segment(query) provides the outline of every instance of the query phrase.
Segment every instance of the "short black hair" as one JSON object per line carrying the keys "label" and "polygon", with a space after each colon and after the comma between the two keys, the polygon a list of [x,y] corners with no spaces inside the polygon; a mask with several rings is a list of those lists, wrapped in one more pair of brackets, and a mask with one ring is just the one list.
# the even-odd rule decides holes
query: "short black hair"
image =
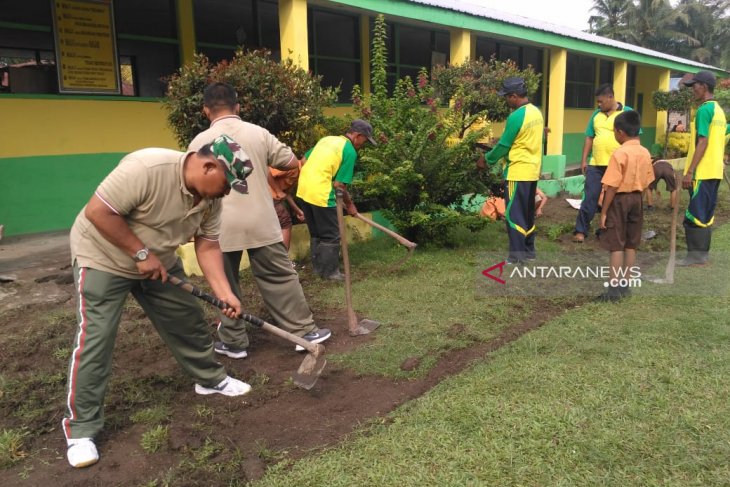
{"label": "short black hair", "polygon": [[213,150],[212,152],[213,145],[212,141],[211,143],[203,145],[198,149],[197,154],[200,156],[205,156],[205,157],[213,155]]}
{"label": "short black hair", "polygon": [[203,96],[203,100],[204,106],[210,109],[214,109],[220,107],[225,107],[234,110],[237,103],[237,93],[231,85],[221,82],[216,82],[209,85],[204,89]]}
{"label": "short black hair", "polygon": [[604,83],[599,86],[595,91],[595,95],[596,97],[605,95],[609,95],[614,96],[614,91],[612,85],[609,83]]}
{"label": "short black hair", "polygon": [[635,137],[639,135],[641,128],[641,121],[639,113],[633,110],[628,110],[620,113],[615,119],[614,124],[614,128],[622,131],[631,137]]}

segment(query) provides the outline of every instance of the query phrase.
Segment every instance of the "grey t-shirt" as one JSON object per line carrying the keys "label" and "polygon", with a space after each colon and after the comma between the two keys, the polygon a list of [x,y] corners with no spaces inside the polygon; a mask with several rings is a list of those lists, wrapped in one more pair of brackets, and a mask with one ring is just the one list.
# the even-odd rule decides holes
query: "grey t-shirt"
{"label": "grey t-shirt", "polygon": [[291,149],[262,127],[242,121],[238,116],[232,115],[219,118],[213,121],[209,129],[201,133],[190,143],[189,150],[197,150],[202,146],[210,142],[219,135],[226,134],[242,146],[251,159],[254,169],[247,179],[248,187],[248,194],[243,194],[233,191],[223,198],[222,208],[220,244],[222,251],[228,252],[261,247],[282,241],[281,231],[267,180],[268,166],[280,169],[284,168],[296,157]]}

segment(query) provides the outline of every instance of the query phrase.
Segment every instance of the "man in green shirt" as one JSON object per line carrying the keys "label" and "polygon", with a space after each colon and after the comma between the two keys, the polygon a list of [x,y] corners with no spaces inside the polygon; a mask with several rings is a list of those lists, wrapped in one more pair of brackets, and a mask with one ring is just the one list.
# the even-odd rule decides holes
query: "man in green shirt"
{"label": "man in green shirt", "polygon": [[368,142],[375,145],[372,126],[366,121],[359,119],[353,121],[345,135],[324,137],[318,141],[316,145],[305,154],[306,161],[302,166],[298,185],[297,196],[301,201],[301,208],[305,215],[305,220],[310,233],[310,246],[313,271],[325,279],[336,280],[343,280],[344,276],[339,270],[339,260],[340,238],[336,207],[335,190],[340,188],[344,193],[344,201],[347,213],[353,215],[358,212],[345,187],[352,182],[358,150]]}
{"label": "man in green shirt", "polygon": [[611,84],[602,84],[595,92],[596,100],[598,107],[593,113],[585,131],[585,139],[581,162],[581,170],[585,177],[584,190],[584,196],[576,219],[573,242],[582,243],[588,234],[589,228],[597,210],[599,197],[602,187],[601,180],[605,172],[612,153],[621,145],[615,140],[613,127],[614,121],[620,113],[631,110],[631,108],[623,105],[614,98],[614,92]]}
{"label": "man in green shirt", "polygon": [[[492,165],[503,159],[503,174],[505,189],[505,219],[509,242],[509,255],[507,260],[508,264],[519,264],[525,260],[534,260],[536,256],[534,243],[535,195],[540,172],[544,131],[544,118],[539,109],[529,102],[525,80],[520,77],[511,77],[504,80],[502,88],[497,94],[505,97],[507,104],[514,110],[507,119],[504,131],[496,146],[485,156],[487,162]],[[477,167],[484,168],[484,162],[481,158]]]}
{"label": "man in green shirt", "polygon": [[715,77],[713,73],[701,70],[683,84],[692,88],[695,99],[700,105],[695,114],[694,122],[691,126],[690,148],[687,155],[682,186],[689,191],[690,199],[683,223],[685,230],[687,249],[687,257],[677,264],[681,266],[696,265],[703,265],[707,263],[711,240],[712,228],[720,181],[723,177],[724,165],[725,134],[727,129],[727,122],[722,108],[714,99]]}

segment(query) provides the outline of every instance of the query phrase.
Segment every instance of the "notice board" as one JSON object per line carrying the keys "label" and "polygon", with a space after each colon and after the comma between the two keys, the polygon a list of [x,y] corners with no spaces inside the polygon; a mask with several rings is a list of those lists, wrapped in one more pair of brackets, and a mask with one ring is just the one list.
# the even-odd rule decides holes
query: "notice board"
{"label": "notice board", "polygon": [[53,7],[54,30],[59,93],[110,94],[120,94],[120,83],[112,0],[52,0]]}

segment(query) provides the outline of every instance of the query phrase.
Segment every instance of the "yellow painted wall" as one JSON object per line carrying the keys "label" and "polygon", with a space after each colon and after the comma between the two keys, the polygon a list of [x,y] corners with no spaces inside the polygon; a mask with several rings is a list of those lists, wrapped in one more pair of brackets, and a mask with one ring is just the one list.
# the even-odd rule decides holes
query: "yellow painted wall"
{"label": "yellow painted wall", "polygon": [[[668,119],[668,113],[665,111],[656,111],[656,124],[657,130],[655,139],[658,143],[662,139],[665,132]],[[670,87],[670,70],[659,70],[659,76],[657,90],[668,91]]]}
{"label": "yellow painted wall", "polygon": [[634,109],[641,111],[642,115],[642,125],[645,127],[651,127],[655,126],[657,118],[657,112],[652,103],[652,95],[659,87],[660,78],[665,70],[641,66],[637,66],[636,94],[643,93],[643,107],[634,106]]}
{"label": "yellow painted wall", "polygon": [[564,133],[570,134],[571,133],[584,133],[586,129],[589,120],[592,114],[594,109],[566,109],[564,113]]}
{"label": "yellow painted wall", "polygon": [[558,48],[551,48],[550,51],[549,71],[548,75],[549,79],[549,107],[547,125],[551,131],[548,136],[547,151],[549,155],[563,154],[563,136],[565,132],[564,123],[564,105],[567,62],[567,50]]}
{"label": "yellow painted wall", "polygon": [[0,130],[3,142],[0,146],[0,158],[13,157],[98,153],[127,152],[146,147],[161,147],[179,149],[166,120],[166,113],[159,102],[86,100],[72,99],[0,98],[0,123]]}
{"label": "yellow painted wall", "polygon": [[462,64],[468,60],[473,59],[475,54],[472,50],[472,47],[475,47],[475,43],[472,43],[472,35],[469,30],[461,29],[450,29],[450,60],[451,64],[456,65]]}
{"label": "yellow painted wall", "polygon": [[190,62],[194,59],[194,55],[196,48],[195,30],[194,19],[193,0],[178,0],[177,5],[177,15],[178,31],[180,35],[180,57],[182,64],[186,64]]}
{"label": "yellow painted wall", "polygon": [[628,67],[628,63],[624,60],[615,59],[614,62],[613,85],[614,95],[615,99],[623,103],[626,98]]}
{"label": "yellow painted wall", "polygon": [[297,65],[301,67],[305,70],[309,70],[308,30],[307,29],[307,0],[279,0],[280,41],[282,58],[290,58]]}

